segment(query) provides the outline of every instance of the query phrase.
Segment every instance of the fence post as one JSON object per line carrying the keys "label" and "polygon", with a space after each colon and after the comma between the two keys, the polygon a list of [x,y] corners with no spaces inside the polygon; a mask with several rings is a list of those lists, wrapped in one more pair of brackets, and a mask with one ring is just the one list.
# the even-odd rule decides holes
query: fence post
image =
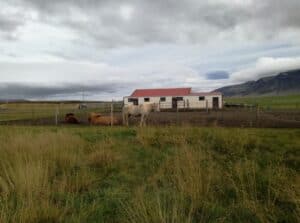
{"label": "fence post", "polygon": [[58,105],[55,110],[55,125],[58,125],[58,116],[59,112]]}
{"label": "fence post", "polygon": [[34,109],[32,105],[31,110],[31,117],[32,115],[31,120],[33,123],[34,121]]}
{"label": "fence post", "polygon": [[208,114],[208,102],[206,98],[206,111]]}
{"label": "fence post", "polygon": [[178,114],[179,116],[178,111],[179,111],[178,106],[178,102],[175,103],[177,103],[176,110],[176,123],[178,124],[179,123],[179,119]]}
{"label": "fence post", "polygon": [[111,126],[113,126],[113,101],[112,99],[111,106]]}
{"label": "fence post", "polygon": [[256,109],[256,124],[258,128],[259,125],[259,107],[257,104]]}

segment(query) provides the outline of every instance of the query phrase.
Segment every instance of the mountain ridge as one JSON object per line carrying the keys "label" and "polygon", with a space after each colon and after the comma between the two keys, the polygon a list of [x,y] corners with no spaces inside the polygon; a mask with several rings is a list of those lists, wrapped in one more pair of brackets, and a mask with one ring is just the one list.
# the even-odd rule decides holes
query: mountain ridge
{"label": "mountain ridge", "polygon": [[236,96],[251,96],[284,95],[298,93],[300,93],[300,69],[297,69],[279,73],[279,74],[273,76],[269,76],[261,78],[255,81],[248,81],[244,83],[235,85],[226,86],[215,90],[221,92],[225,96],[233,97]]}

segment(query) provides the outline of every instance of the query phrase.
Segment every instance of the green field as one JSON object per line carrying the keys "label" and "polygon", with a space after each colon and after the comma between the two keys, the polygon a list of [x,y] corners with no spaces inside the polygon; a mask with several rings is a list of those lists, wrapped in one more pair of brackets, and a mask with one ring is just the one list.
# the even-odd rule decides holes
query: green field
{"label": "green field", "polygon": [[[87,116],[88,113],[93,111],[94,112],[109,113],[111,108],[110,102],[97,103],[98,105],[94,107],[89,108],[89,103],[87,103],[88,107],[87,109],[79,110],[78,107],[79,103],[48,103],[46,102],[42,103],[38,103],[23,102],[19,103],[8,103],[0,104],[0,121],[28,120],[34,120],[42,118],[52,118],[53,120],[58,111],[58,116],[62,121],[66,113],[70,113],[71,112],[77,115],[82,116]],[[120,111],[122,104],[119,102],[114,102],[114,111]]]}
{"label": "green field", "polygon": [[1,104],[0,107],[0,121],[24,120],[32,119],[30,120],[41,118],[54,117],[56,113],[57,109],[58,109],[60,113],[64,113],[78,110],[78,104],[66,104],[44,103],[31,103],[25,102],[27,103],[15,103]]}
{"label": "green field", "polygon": [[249,97],[236,97],[226,98],[223,100],[227,103],[229,103],[246,104],[257,105],[262,108],[267,109],[300,109],[300,95],[289,95],[285,96],[269,96]]}
{"label": "green field", "polygon": [[11,127],[0,126],[0,222],[125,222],[148,223],[167,222],[177,223],[207,222],[300,222],[299,202],[300,198],[300,130],[258,129],[240,129],[178,127],[117,128],[83,127]]}

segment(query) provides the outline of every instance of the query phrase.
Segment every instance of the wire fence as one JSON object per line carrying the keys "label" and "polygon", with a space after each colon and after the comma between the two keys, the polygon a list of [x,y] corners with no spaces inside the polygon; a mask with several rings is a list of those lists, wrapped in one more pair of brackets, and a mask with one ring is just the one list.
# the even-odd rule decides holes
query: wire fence
{"label": "wire fence", "polygon": [[103,115],[114,115],[117,113],[121,113],[122,107],[122,102],[113,102],[85,103],[24,103],[8,103],[0,105],[0,124],[13,123],[40,124],[52,124],[57,125],[65,121],[66,114],[72,114],[78,118],[81,123],[88,123],[88,116],[91,112],[100,113]]}
{"label": "wire fence", "polygon": [[[248,127],[300,127],[300,110],[281,110],[268,107],[266,108],[250,105],[233,105],[227,106],[221,109],[209,109],[205,108],[199,109],[192,109],[179,103],[173,109],[171,104],[166,106],[165,104],[160,104],[160,112],[155,112],[151,114],[148,120],[148,124],[155,125],[185,125],[183,124],[202,126],[217,126]],[[67,103],[63,102],[53,103],[10,103],[0,104],[0,124],[33,125],[59,125],[66,124],[65,119],[67,114],[73,114],[79,120],[80,124],[88,124],[88,117],[91,112],[100,113],[104,116],[115,118],[122,119],[122,111],[123,103],[112,101],[111,102],[77,103]],[[130,117],[130,122],[134,125],[138,124],[139,118]]]}

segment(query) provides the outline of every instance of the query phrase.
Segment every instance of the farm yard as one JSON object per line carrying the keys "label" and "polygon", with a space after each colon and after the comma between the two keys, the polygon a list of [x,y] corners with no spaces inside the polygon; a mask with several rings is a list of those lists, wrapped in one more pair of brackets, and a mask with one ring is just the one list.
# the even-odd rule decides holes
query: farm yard
{"label": "farm yard", "polygon": [[0,210],[0,223],[300,223],[300,0],[249,0],[163,1],[39,0],[0,0]]}
{"label": "farm yard", "polygon": [[176,222],[300,222],[299,204],[300,194],[299,186],[300,174],[300,129],[261,129],[178,127],[174,126],[162,127],[132,128],[118,127],[44,127],[0,126],[0,164],[0,222]]}
{"label": "farm yard", "polygon": [[[148,124],[156,126],[159,125],[181,125],[204,126],[239,127],[273,128],[273,127],[284,128],[300,128],[300,96],[279,96],[277,101],[272,97],[234,98],[225,98],[224,102],[230,104],[245,105],[249,107],[226,107],[220,110],[194,110],[192,111],[183,109],[176,111],[171,111],[155,112],[150,114]],[[110,117],[112,111],[114,117],[120,120],[122,119],[122,102],[113,102],[113,108],[111,102],[85,103],[88,108],[82,109],[78,109],[80,103],[68,103],[64,102],[56,103],[12,103],[0,105],[0,124],[11,125],[19,124],[24,125],[63,125],[66,113],[73,113],[79,121],[81,125],[88,125],[88,114],[92,112],[97,112]],[[139,118],[130,118],[130,125],[138,125]]]}

